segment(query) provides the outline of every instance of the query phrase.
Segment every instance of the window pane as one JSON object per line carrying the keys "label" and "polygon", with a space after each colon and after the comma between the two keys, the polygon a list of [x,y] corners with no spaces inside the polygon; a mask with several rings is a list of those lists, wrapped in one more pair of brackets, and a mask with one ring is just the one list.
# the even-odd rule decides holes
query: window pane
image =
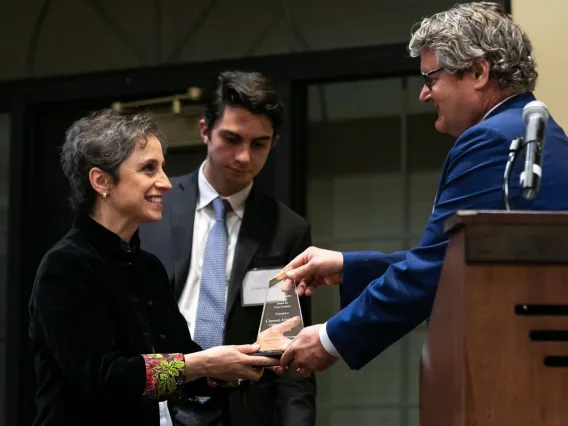
{"label": "window pane", "polygon": [[318,422],[318,426],[328,426],[365,425],[396,426],[400,426],[400,414],[398,410],[394,409],[374,408],[376,409],[343,409],[330,411],[329,420],[325,423]]}
{"label": "window pane", "polygon": [[329,244],[365,239],[376,239],[386,235],[399,235],[402,231],[401,211],[400,148],[401,121],[400,116],[402,105],[400,79],[384,79],[314,86],[309,87],[308,168],[308,216],[313,227],[313,239]]}
{"label": "window pane", "polygon": [[[436,115],[431,106],[417,101],[423,81],[414,77],[408,79],[405,91],[401,79],[386,79],[311,86],[309,90],[307,212],[312,227],[314,244],[321,247],[342,251],[374,250],[388,253],[404,249],[407,241],[412,247],[417,245],[431,212],[443,163],[454,139],[437,133],[434,126]],[[425,328],[420,326],[384,352],[360,371],[352,371],[341,361],[328,371],[318,374],[318,422],[320,426],[337,424],[341,421],[365,425],[379,424],[377,412],[388,416],[380,424],[415,424],[418,403],[419,363]],[[323,323],[339,310],[339,294],[336,288],[324,288],[313,300],[314,323]],[[402,117],[406,118],[406,159],[401,158]],[[401,166],[405,160],[409,176],[403,179]],[[408,229],[405,229],[404,217],[409,217]]]}
{"label": "window pane", "polygon": [[418,407],[413,409],[409,410],[408,419],[408,426],[419,426],[419,411]]}
{"label": "window pane", "polygon": [[[314,244],[321,247],[342,251],[373,250],[390,252],[402,249],[403,229],[402,215],[403,193],[401,174],[401,141],[402,83],[399,78],[310,86],[308,93],[309,103],[307,208]],[[386,424],[398,425],[401,386],[407,386],[400,374],[406,363],[401,357],[401,346],[397,343],[359,371],[351,371],[344,362],[339,362],[326,372],[318,373],[318,424],[322,426],[352,424],[365,425]],[[339,296],[337,288],[323,288],[313,300],[313,317],[315,323],[323,323],[339,310]]]}
{"label": "window pane", "polygon": [[454,142],[454,138],[440,133],[434,127],[437,115],[431,106],[418,101],[418,97],[423,84],[421,77],[408,78],[408,120],[407,124],[409,187],[410,233],[419,235],[423,232],[432,209],[438,185],[441,170],[446,156]]}
{"label": "window pane", "polygon": [[330,168],[327,172],[330,177],[311,178],[308,184],[308,216],[312,225],[313,239],[323,245],[327,246],[352,242],[360,243],[360,250],[370,240],[384,239],[388,236],[399,238],[402,232],[402,217],[401,213],[402,197],[402,186],[399,173],[385,172],[366,173],[362,175],[357,172],[331,175],[335,171]]}

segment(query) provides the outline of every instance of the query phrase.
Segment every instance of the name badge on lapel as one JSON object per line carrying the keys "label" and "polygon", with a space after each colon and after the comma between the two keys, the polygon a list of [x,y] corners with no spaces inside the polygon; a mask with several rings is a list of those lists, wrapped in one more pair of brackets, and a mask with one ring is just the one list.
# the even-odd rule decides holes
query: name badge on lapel
{"label": "name badge on lapel", "polygon": [[242,288],[242,306],[263,306],[265,302],[269,284],[269,281],[282,270],[283,266],[278,267],[262,268],[254,268],[248,271],[244,278]]}

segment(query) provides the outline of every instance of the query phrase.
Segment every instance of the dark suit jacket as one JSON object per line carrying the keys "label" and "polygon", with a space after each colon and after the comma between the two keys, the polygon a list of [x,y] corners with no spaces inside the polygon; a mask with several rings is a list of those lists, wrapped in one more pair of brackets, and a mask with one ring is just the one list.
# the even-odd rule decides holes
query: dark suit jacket
{"label": "dark suit jacket", "polygon": [[[241,287],[244,276],[249,269],[257,267],[282,267],[311,244],[310,229],[307,222],[284,205],[273,198],[262,194],[253,187],[247,201],[236,248],[232,271],[228,286],[227,309],[224,344],[251,344],[256,340],[263,306],[243,307],[241,301]],[[234,425],[261,426],[281,425],[292,426],[313,426],[315,422],[315,377],[297,381],[286,374],[279,378],[270,371],[266,371],[262,379],[250,387],[234,390],[230,396],[231,417]],[[190,266],[195,211],[198,195],[198,171],[172,179],[172,190],[165,196],[162,221],[142,226],[140,232],[142,247],[156,255],[164,264],[178,300],[185,284]],[[311,309],[309,298],[301,298],[303,318],[306,326],[311,324]]]}
{"label": "dark suit jacket", "polygon": [[[148,394],[147,367],[142,354],[191,353],[202,349],[190,338],[185,319],[178,308],[163,267],[156,257],[139,249],[136,233],[128,246],[122,239],[87,216],[79,216],[71,230],[44,257],[38,269],[30,301],[30,334],[38,385],[37,398],[38,415],[35,425],[74,425],[159,426],[159,412],[157,395]],[[182,387],[186,395],[209,395],[222,389],[208,387],[205,378],[184,385],[176,384],[173,389]]]}
{"label": "dark suit jacket", "polygon": [[[418,247],[406,252],[400,252],[389,255],[375,252],[344,253],[343,283],[340,289],[344,308],[327,322],[328,336],[347,364],[354,369],[359,369],[385,349],[429,317],[433,303],[449,239],[443,228],[444,222],[458,210],[466,209],[481,210],[503,210],[502,182],[512,140],[524,135],[525,124],[522,118],[524,105],[535,99],[532,93],[524,93],[508,100],[491,112],[484,120],[465,131],[456,141],[445,161],[433,210]],[[519,175],[524,166],[524,158],[518,158],[511,177],[512,208],[518,210],[568,210],[568,137],[551,117],[546,129],[543,159],[543,173],[540,192],[533,201],[520,198]]]}

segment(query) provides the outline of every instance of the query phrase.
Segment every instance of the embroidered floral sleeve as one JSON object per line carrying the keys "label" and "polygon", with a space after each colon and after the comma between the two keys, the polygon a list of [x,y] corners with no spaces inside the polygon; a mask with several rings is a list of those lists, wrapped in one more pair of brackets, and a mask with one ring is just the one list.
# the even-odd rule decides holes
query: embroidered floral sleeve
{"label": "embroidered floral sleeve", "polygon": [[180,353],[175,354],[143,354],[146,370],[146,385],[143,396],[147,399],[161,401],[172,398],[180,398],[185,380],[185,368],[184,355]]}

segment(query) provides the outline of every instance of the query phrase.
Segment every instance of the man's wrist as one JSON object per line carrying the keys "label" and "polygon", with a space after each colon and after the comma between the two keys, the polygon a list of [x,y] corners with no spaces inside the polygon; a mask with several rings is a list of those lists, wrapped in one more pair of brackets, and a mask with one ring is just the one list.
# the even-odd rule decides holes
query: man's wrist
{"label": "man's wrist", "polygon": [[327,331],[326,327],[327,323],[323,323],[319,329],[319,336],[320,342],[326,351],[331,355],[337,358],[341,358],[341,356],[331,341],[327,333]]}

